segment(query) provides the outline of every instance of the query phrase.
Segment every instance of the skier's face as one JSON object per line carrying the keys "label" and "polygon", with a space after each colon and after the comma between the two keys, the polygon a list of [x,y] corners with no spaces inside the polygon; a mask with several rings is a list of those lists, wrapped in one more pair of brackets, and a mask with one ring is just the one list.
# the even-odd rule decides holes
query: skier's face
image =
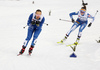
{"label": "skier's face", "polygon": [[85,14],[85,9],[81,9],[80,11],[82,16],[83,15]]}
{"label": "skier's face", "polygon": [[42,13],[40,12],[36,12],[36,19],[39,19],[40,18]]}

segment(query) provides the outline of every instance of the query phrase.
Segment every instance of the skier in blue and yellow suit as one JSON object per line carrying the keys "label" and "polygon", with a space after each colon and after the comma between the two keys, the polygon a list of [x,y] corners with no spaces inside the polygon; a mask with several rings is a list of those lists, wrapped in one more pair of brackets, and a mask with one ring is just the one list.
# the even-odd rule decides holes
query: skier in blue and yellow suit
{"label": "skier in blue and yellow suit", "polygon": [[[27,38],[25,40],[21,50],[19,53],[19,54],[23,54],[25,50],[26,46],[27,48],[28,43],[32,37],[32,35],[33,35],[33,39],[31,45],[29,49],[29,54],[31,54],[33,49],[36,42],[36,40],[38,37],[42,29],[42,26],[45,20],[44,15],[43,17],[42,12],[39,8],[37,11],[36,9],[36,12],[31,14],[29,17],[27,24],[29,26],[28,29]],[[33,34],[34,33],[34,36]]]}
{"label": "skier in blue and yellow suit", "polygon": [[[84,6],[77,12],[73,12],[69,14],[72,21],[74,23],[68,32],[67,31],[65,38],[64,36],[64,40],[63,38],[60,42],[57,43],[62,43],[69,37],[70,33],[76,29],[78,27],[80,27],[79,30],[76,42],[73,44],[76,44],[77,45],[81,37],[82,33],[82,32],[85,28],[88,22],[88,18],[91,18],[93,20],[89,23],[88,27],[90,27],[92,24],[94,20],[94,16],[93,18],[89,13],[86,12],[86,6]],[[78,17],[76,21],[73,19],[73,15],[78,15]]]}

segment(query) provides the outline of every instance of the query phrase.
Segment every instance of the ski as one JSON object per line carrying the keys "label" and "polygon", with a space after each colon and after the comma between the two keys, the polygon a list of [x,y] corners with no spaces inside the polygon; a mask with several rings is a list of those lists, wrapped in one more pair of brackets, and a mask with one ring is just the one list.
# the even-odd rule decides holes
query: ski
{"label": "ski", "polygon": [[61,40],[60,42],[56,42],[59,44],[64,44]]}
{"label": "ski", "polygon": [[[65,45],[68,47],[71,46],[75,46],[76,44],[72,43],[74,44]],[[79,45],[78,43],[77,45]]]}
{"label": "ski", "polygon": [[23,55],[19,53],[20,54],[16,54],[18,55],[16,56]]}
{"label": "ski", "polygon": [[27,54],[30,56],[31,56],[31,53]]}
{"label": "ski", "polygon": [[75,52],[76,48],[77,45],[73,46],[70,46],[73,51]]}
{"label": "ski", "polygon": [[[31,53],[30,53],[28,54],[27,55],[27,56],[31,56]],[[17,54],[17,56],[23,55],[21,54]]]}
{"label": "ski", "polygon": [[96,40],[97,43],[100,43],[100,40]]}
{"label": "ski", "polygon": [[27,54],[27,56],[31,56],[31,54]]}
{"label": "ski", "polygon": [[[65,45],[68,47],[71,46],[75,46],[76,44],[74,43],[72,44]],[[66,43],[64,43],[60,41],[61,42],[58,42],[56,43],[64,45]],[[77,44],[78,46],[79,44],[80,43]]]}
{"label": "ski", "polygon": [[75,53],[76,47],[76,46],[80,43],[76,42],[74,44],[68,45],[66,46],[70,46]]}

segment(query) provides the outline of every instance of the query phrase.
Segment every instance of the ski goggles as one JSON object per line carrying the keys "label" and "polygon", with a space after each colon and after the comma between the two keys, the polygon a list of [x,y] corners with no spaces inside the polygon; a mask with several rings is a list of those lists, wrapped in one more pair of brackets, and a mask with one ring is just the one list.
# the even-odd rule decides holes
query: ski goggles
{"label": "ski goggles", "polygon": [[42,15],[36,14],[35,15],[39,17]]}
{"label": "ski goggles", "polygon": [[86,10],[85,9],[81,9],[80,11],[81,13],[85,13]]}

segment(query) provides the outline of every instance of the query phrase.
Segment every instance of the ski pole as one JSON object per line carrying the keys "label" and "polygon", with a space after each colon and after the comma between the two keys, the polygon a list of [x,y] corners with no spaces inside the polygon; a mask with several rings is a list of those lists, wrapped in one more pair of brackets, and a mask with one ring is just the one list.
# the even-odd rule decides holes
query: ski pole
{"label": "ski pole", "polygon": [[60,19],[58,19],[62,21],[73,22],[69,20]]}
{"label": "ski pole", "polygon": [[[29,25],[27,25],[23,27],[24,29]],[[46,24],[48,27],[48,24],[47,23],[43,23]]]}
{"label": "ski pole", "polygon": [[97,10],[94,16],[95,17],[98,11],[99,10]]}
{"label": "ski pole", "polygon": [[23,27],[24,29],[29,25],[27,25]]}
{"label": "ski pole", "polygon": [[48,27],[48,24],[47,23],[43,23],[46,24]]}

